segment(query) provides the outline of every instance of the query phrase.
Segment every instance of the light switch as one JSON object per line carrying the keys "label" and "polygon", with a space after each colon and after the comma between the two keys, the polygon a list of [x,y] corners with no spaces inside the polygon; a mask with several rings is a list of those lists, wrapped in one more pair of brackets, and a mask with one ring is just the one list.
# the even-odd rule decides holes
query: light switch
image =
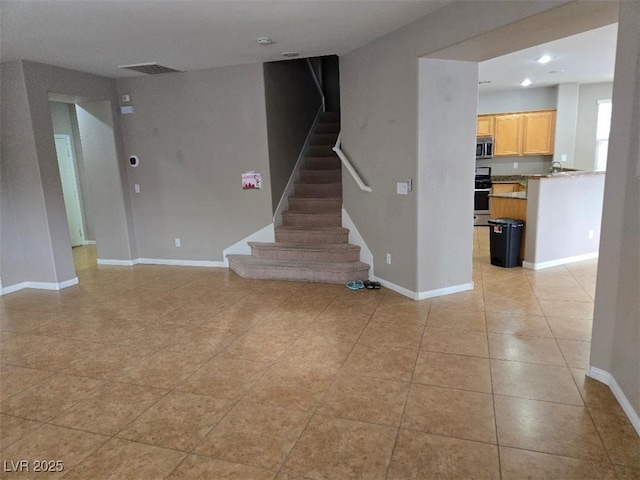
{"label": "light switch", "polygon": [[397,182],[397,194],[400,195],[407,195],[408,193],[408,186],[406,182]]}
{"label": "light switch", "polygon": [[140,185],[138,184],[134,184],[134,189],[135,193],[139,194],[141,192]]}

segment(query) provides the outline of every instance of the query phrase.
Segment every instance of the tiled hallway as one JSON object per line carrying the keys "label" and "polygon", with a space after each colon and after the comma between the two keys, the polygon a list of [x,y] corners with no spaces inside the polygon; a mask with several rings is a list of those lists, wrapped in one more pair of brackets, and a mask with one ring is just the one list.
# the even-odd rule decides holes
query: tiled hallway
{"label": "tiled hallway", "polygon": [[25,290],[1,297],[0,456],[11,471],[12,460],[61,460],[65,470],[52,474],[24,473],[1,472],[7,478],[124,479],[185,478],[204,479],[386,479],[481,478],[640,479],[640,440],[607,387],[584,377],[590,342],[596,261],[539,271],[495,268],[488,263],[488,229],[476,228],[473,291],[416,303],[388,290],[352,292],[343,286],[244,280],[228,270],[156,266],[96,267],[91,246],[74,250],[81,285],[56,292]]}

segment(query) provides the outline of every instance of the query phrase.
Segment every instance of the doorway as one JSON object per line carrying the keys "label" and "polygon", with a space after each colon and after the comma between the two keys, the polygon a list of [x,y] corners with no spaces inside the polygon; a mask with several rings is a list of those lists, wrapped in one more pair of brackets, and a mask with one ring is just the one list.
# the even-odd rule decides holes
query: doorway
{"label": "doorway", "polygon": [[63,193],[63,196],[72,247],[84,245],[85,241],[85,237],[84,224],[82,212],[80,191],[77,172],[76,165],[72,151],[71,137],[69,135],[55,134],[54,138]]}

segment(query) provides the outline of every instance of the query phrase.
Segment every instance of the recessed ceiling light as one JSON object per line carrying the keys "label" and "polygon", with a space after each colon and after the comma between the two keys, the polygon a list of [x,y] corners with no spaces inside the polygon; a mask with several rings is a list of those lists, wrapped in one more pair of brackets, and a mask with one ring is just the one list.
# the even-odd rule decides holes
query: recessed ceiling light
{"label": "recessed ceiling light", "polygon": [[520,84],[522,87],[526,87],[532,84],[532,82],[529,78],[525,78]]}
{"label": "recessed ceiling light", "polygon": [[258,46],[259,45],[270,45],[274,43],[275,43],[271,38],[267,37],[261,37],[257,39]]}
{"label": "recessed ceiling light", "polygon": [[284,52],[282,55],[285,57],[289,58],[293,58],[299,56],[299,53],[297,52]]}
{"label": "recessed ceiling light", "polygon": [[537,59],[537,62],[541,64],[545,64],[551,61],[552,59],[553,58],[549,55],[545,54]]}
{"label": "recessed ceiling light", "polygon": [[559,70],[554,70],[547,72],[550,74],[557,74],[562,73],[565,71],[561,69]]}

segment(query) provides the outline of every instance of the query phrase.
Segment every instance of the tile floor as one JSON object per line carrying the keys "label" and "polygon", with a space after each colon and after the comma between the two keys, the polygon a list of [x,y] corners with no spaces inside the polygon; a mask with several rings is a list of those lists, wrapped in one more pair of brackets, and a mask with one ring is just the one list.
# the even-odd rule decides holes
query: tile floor
{"label": "tile floor", "polygon": [[416,303],[387,290],[352,292],[342,286],[245,280],[226,270],[154,266],[96,267],[93,247],[74,248],[80,285],[57,292],[24,290],[0,298],[0,456],[7,471],[19,460],[62,460],[63,472],[27,473],[0,472],[5,478],[123,479],[181,478],[208,479],[384,479],[479,478],[640,479],[640,440],[607,387],[584,376],[589,353],[596,263],[587,262],[535,272],[519,268],[503,269],[488,265],[488,229],[476,229],[474,271],[475,290]]}

